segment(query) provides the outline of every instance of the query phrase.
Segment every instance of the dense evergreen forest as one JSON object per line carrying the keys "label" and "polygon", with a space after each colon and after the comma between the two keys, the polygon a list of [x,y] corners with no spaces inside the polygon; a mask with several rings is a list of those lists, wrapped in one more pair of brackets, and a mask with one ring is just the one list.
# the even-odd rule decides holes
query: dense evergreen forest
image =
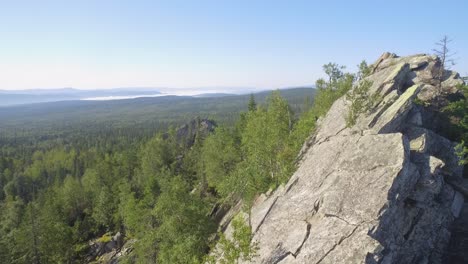
{"label": "dense evergreen forest", "polygon": [[[188,111],[183,101],[167,103],[165,112],[174,114],[160,121],[156,115],[162,116],[160,111],[131,123],[133,115],[122,115],[122,121],[110,126],[112,119],[103,109],[109,106],[82,106],[78,112],[65,115],[73,121],[62,120],[59,113],[55,114],[50,122],[31,124],[30,128],[14,129],[15,115],[2,117],[9,128],[4,131],[0,144],[0,259],[4,263],[81,263],[89,260],[89,241],[95,239],[105,241],[118,232],[122,233],[125,241],[134,240],[133,252],[120,261],[126,263],[200,263],[216,259],[232,264],[238,258],[249,258],[256,250],[250,246],[250,229],[240,222],[234,222],[235,232],[234,243],[219,235],[217,210],[229,208],[241,200],[247,208],[259,193],[273,189],[286,182],[295,169],[297,155],[303,143],[314,129],[318,118],[326,113],[334,101],[348,92],[367,70],[363,63],[358,74],[343,73],[343,68],[335,64],[328,64],[323,67],[328,78],[317,81],[313,103],[303,99],[290,102],[277,90],[266,96],[244,96],[230,106],[225,104],[223,114],[212,112],[215,107],[206,98],[196,102],[207,108],[202,111]],[[222,255],[209,255],[217,240],[221,243]],[[213,120],[196,119],[182,131],[180,125],[192,119],[196,115]],[[115,102],[115,111],[127,111],[126,102]],[[29,106],[32,112],[40,106]],[[144,107],[137,114],[147,113]],[[211,130],[208,123],[217,125]],[[142,105],[150,99],[141,99]]]}
{"label": "dense evergreen forest", "polygon": [[[240,112],[246,110],[249,95],[229,95],[220,97],[212,97],[168,96],[106,101],[67,101],[47,103],[41,103],[8,107],[0,107],[0,140],[8,139],[13,137],[17,140],[27,140],[32,141],[57,138],[64,139],[75,139],[81,135],[112,138],[117,134],[127,137],[148,137],[153,136],[155,132],[167,130],[171,126],[177,126],[187,123],[196,116],[211,118],[222,124],[232,125],[238,118]],[[293,88],[281,90],[282,96],[287,99],[293,111],[298,114],[309,108],[315,89],[309,88]],[[270,92],[255,93],[255,99],[260,103],[264,103]]]}

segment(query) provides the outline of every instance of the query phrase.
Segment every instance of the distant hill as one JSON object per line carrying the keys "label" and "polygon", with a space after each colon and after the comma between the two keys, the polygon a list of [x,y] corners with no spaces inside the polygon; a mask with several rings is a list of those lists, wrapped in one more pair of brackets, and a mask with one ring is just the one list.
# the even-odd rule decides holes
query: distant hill
{"label": "distant hill", "polygon": [[36,103],[78,100],[89,98],[104,97],[138,96],[147,95],[155,95],[160,94],[160,91],[154,88],[130,88],[99,89],[101,90],[81,90],[72,88],[50,89],[15,90],[13,91],[7,90],[0,90],[0,106],[10,106],[15,105]]}
{"label": "distant hill", "polygon": [[[83,130],[124,129],[146,129],[150,130],[155,127],[164,127],[164,124],[182,124],[196,116],[212,118],[221,123],[228,123],[233,122],[241,111],[246,111],[250,94],[240,95],[227,95],[217,94],[198,97],[186,96],[172,96],[146,97],[133,99],[102,101],[82,101],[78,100],[41,103],[4,107],[0,107],[0,135],[10,134],[16,131],[39,133],[47,134],[70,131]],[[293,110],[297,113],[303,111],[306,98],[312,100],[316,90],[312,88],[293,88],[279,91],[287,99]],[[265,91],[254,94],[255,98],[258,103],[264,102],[271,91]]]}

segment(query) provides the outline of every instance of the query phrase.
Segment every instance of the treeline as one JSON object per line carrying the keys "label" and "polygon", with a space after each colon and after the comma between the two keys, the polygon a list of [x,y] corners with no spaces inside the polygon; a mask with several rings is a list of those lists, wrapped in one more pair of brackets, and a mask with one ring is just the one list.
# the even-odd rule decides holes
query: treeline
{"label": "treeline", "polygon": [[[165,132],[140,141],[124,135],[112,138],[98,138],[106,142],[101,144],[92,138],[92,144],[86,144],[86,131],[77,141],[56,138],[47,145],[2,144],[0,163],[0,258],[5,263],[81,263],[89,256],[89,241],[98,238],[105,240],[109,235],[119,232],[127,239],[136,239],[133,253],[121,261],[131,263],[199,263],[208,260],[207,255],[216,243],[218,219],[213,215],[216,208],[228,208],[242,199],[248,207],[258,194],[275,188],[287,181],[295,169],[295,159],[303,143],[315,128],[316,120],[327,112],[335,100],[349,91],[356,80],[356,75],[345,73],[336,63],[323,66],[328,78],[317,82],[317,90],[314,102],[299,118],[278,91],[272,93],[264,104],[258,104],[252,95],[245,112],[241,113],[234,125],[219,125],[213,133],[202,133],[196,129],[193,142],[189,144],[178,136],[176,129],[170,128]],[[230,252],[219,257],[230,263],[240,256],[249,257],[248,243],[230,244],[221,236]],[[248,229],[236,222],[239,227],[236,234],[243,239],[250,239]]]}

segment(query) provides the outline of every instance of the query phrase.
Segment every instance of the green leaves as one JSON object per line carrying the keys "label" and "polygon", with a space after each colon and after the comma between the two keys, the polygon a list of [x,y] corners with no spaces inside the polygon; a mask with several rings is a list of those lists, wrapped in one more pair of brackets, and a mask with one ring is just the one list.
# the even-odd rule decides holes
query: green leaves
{"label": "green leaves", "polygon": [[367,80],[363,80],[355,86],[350,92],[346,94],[346,99],[351,102],[348,112],[347,116],[345,118],[347,127],[351,127],[351,126],[355,125],[356,121],[360,114],[366,113],[372,109],[376,104],[380,98],[379,93],[370,94],[369,90],[373,83]]}
{"label": "green leaves", "polygon": [[329,80],[328,82],[323,79],[317,80],[316,84],[317,92],[314,97],[314,102],[312,108],[308,111],[302,114],[302,115],[295,125],[291,137],[291,143],[293,151],[298,152],[307,137],[311,135],[316,126],[316,121],[321,117],[325,115],[336,100],[346,94],[352,87],[355,78],[353,74],[341,72],[345,68],[334,63],[330,63],[324,66],[324,69],[329,76]]}
{"label": "green leaves", "polygon": [[248,205],[258,193],[266,191],[270,188],[274,188],[288,179],[293,167],[293,161],[296,154],[291,148],[289,141],[294,121],[293,115],[288,104],[281,96],[279,91],[275,91],[268,97],[266,105],[251,107],[249,112],[242,114],[237,126],[232,130],[220,127],[204,141],[201,153],[202,171],[202,182],[205,181],[209,188],[214,188],[217,194],[221,195],[221,202],[230,204],[235,203],[242,198]]}
{"label": "green leaves", "polygon": [[256,254],[259,249],[257,243],[251,244],[252,232],[250,226],[246,224],[246,220],[240,215],[235,216],[231,223],[232,225],[232,233],[229,239],[223,232],[219,234],[220,238],[216,247],[213,252],[214,253],[206,258],[208,263],[232,264],[236,264],[239,260],[246,261],[251,261]]}
{"label": "green leaves", "polygon": [[371,74],[371,68],[364,59],[358,66],[358,68],[357,79],[360,80],[364,79],[366,77]]}
{"label": "green leaves", "polygon": [[456,153],[460,159],[459,164],[462,165],[467,165],[468,163],[468,145],[463,139],[456,147]]}
{"label": "green leaves", "polygon": [[220,189],[223,182],[234,170],[236,166],[241,160],[240,148],[236,141],[234,132],[224,127],[218,127],[212,135],[207,138],[204,142],[201,153],[201,161],[203,164],[203,173],[206,178],[206,181],[209,187],[213,187],[217,189]]}
{"label": "green leaves", "polygon": [[253,94],[251,94],[249,100],[248,107],[248,111],[251,112],[255,111],[257,107],[257,105]]}
{"label": "green leaves", "polygon": [[158,263],[194,263],[201,260],[205,251],[208,247],[208,235],[214,231],[215,226],[208,216],[209,210],[208,204],[204,203],[199,197],[191,194],[187,184],[181,177],[173,177],[162,185],[162,192],[154,209],[154,214],[157,218],[159,223],[156,233],[159,248],[158,257]]}
{"label": "green leaves", "polygon": [[463,95],[463,97],[458,100],[454,102],[449,103],[443,110],[449,117],[452,125],[452,129],[456,137],[455,139],[460,141],[456,148],[458,157],[459,156],[461,165],[465,165],[468,164],[468,85],[464,85],[459,87],[460,90]]}
{"label": "green leaves", "polygon": [[279,156],[287,147],[287,143],[290,132],[292,128],[292,114],[286,101],[281,96],[279,91],[274,91],[270,97],[267,104],[266,109],[260,108],[255,112],[249,114],[245,130],[242,134],[242,149],[246,160],[256,166],[258,170],[259,177],[269,177],[278,184],[282,178],[281,171]]}
{"label": "green leaves", "polygon": [[175,145],[173,141],[172,137],[165,139],[160,134],[150,140],[145,146],[141,152],[141,156],[142,172],[146,177],[150,177],[154,175],[159,173],[162,169],[169,169],[175,160]]}
{"label": "green leaves", "polygon": [[329,79],[328,81],[331,85],[332,84],[343,78],[344,74],[342,70],[346,69],[345,68],[345,66],[341,66],[335,63],[331,63],[330,61],[330,63],[323,65],[323,69]]}
{"label": "green leaves", "polygon": [[93,209],[92,216],[97,223],[103,226],[108,230],[113,224],[113,219],[114,213],[116,208],[114,208],[116,203],[114,201],[115,198],[108,187],[103,186],[101,188]]}

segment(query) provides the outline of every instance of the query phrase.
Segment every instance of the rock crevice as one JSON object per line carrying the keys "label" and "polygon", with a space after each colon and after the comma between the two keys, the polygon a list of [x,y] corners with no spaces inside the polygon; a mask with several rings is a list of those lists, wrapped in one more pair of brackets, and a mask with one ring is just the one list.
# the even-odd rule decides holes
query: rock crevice
{"label": "rock crevice", "polygon": [[337,247],[341,245],[342,242],[352,236],[358,228],[360,226],[356,226],[349,234],[341,238],[337,243],[333,245],[331,249],[326,252],[315,264],[319,264],[326,259],[326,257],[334,251]]}

